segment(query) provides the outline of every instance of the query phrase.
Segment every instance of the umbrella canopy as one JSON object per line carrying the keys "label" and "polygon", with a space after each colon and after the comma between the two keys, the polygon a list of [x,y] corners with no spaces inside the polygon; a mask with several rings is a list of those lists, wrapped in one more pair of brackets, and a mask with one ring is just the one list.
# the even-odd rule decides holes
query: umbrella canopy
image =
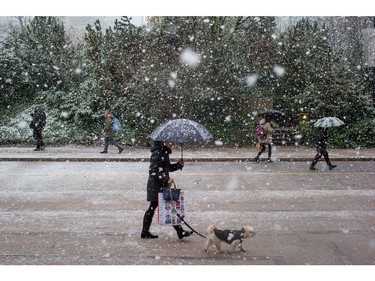
{"label": "umbrella canopy", "polygon": [[181,159],[183,159],[183,144],[192,142],[203,143],[208,141],[213,138],[212,134],[202,125],[194,121],[187,119],[174,119],[164,123],[158,127],[151,133],[150,137],[155,141],[168,141],[176,143],[181,145]]}
{"label": "umbrella canopy", "polygon": [[272,109],[268,109],[270,110],[266,110],[259,113],[258,116],[261,118],[277,119],[281,119],[282,118],[284,114],[280,111]]}
{"label": "umbrella canopy", "polygon": [[343,121],[336,117],[323,117],[325,118],[318,119],[314,124],[315,127],[324,127],[322,128],[334,127],[343,125],[344,123]]}
{"label": "umbrella canopy", "polygon": [[187,119],[174,119],[164,123],[158,127],[151,133],[150,137],[155,141],[168,141],[173,142],[179,144],[194,142],[203,143],[208,141],[213,138],[212,134],[202,125],[194,121]]}

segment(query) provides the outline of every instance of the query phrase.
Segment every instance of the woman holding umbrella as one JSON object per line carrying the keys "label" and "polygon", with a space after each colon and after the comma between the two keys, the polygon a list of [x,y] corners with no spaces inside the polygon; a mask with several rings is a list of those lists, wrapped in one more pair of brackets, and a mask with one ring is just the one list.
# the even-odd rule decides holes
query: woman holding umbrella
{"label": "woman holding umbrella", "polygon": [[258,140],[258,144],[260,145],[258,154],[257,155],[254,159],[256,163],[260,163],[260,158],[259,158],[264,151],[265,153],[266,148],[268,148],[268,160],[266,160],[270,163],[272,162],[271,158],[272,150],[272,145],[271,147],[272,142],[272,138],[271,136],[273,129],[271,125],[269,117],[266,117],[261,119],[259,125],[264,127],[265,133],[264,137],[259,138]]}
{"label": "woman holding umbrella", "polygon": [[[158,206],[158,193],[162,191],[162,187],[169,186],[173,183],[173,179],[169,177],[169,173],[178,170],[182,170],[184,163],[183,158],[176,163],[172,164],[171,165],[169,155],[172,151],[173,142],[165,141],[155,141],[154,145],[151,148],[151,153],[149,171],[149,176],[147,186],[147,199],[150,203],[149,207],[144,215],[143,222],[143,227],[141,233],[141,238],[147,238],[151,239],[158,238],[158,236],[153,234],[149,231],[155,211]],[[180,239],[189,236],[194,232],[186,231],[179,225],[173,225]]]}
{"label": "woman holding umbrella", "polygon": [[328,153],[326,149],[326,147],[328,140],[329,135],[328,128],[318,127],[317,138],[316,142],[317,148],[317,153],[310,167],[310,170],[316,171],[319,169],[315,168],[315,166],[318,162],[321,157],[323,156],[330,170],[334,169],[337,165],[332,165],[331,161],[330,161]]}
{"label": "woman holding umbrella", "polygon": [[256,163],[257,163],[261,162],[259,158],[262,153],[265,152],[266,148],[268,148],[268,157],[267,161],[270,163],[274,161],[271,160],[272,148],[272,135],[273,129],[271,125],[271,120],[275,121],[280,120],[281,120],[284,115],[281,111],[273,109],[269,109],[263,111],[258,114],[258,117],[261,118],[258,126],[262,127],[264,131],[262,135],[258,137],[257,147],[258,149],[258,153],[257,155],[254,159]]}
{"label": "woman holding umbrella", "polygon": [[330,161],[328,153],[326,147],[328,141],[329,135],[328,127],[340,126],[344,124],[344,122],[339,119],[335,117],[325,117],[320,119],[313,125],[318,128],[317,135],[316,143],[317,149],[317,153],[310,167],[310,170],[316,171],[319,169],[315,168],[315,166],[318,162],[321,157],[323,156],[330,170],[334,169],[338,165],[332,165],[331,161]]}

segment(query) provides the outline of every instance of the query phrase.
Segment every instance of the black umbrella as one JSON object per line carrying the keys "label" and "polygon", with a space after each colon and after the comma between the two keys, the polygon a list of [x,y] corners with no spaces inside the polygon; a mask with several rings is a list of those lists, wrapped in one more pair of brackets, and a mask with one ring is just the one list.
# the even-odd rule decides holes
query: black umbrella
{"label": "black umbrella", "polygon": [[[202,125],[194,121],[187,119],[173,119],[162,124],[153,131],[150,136],[154,141],[168,141],[182,145],[181,146],[185,143],[190,143],[194,142],[199,143],[204,143],[208,141],[213,138],[212,134]],[[181,158],[183,159],[183,153],[181,149]]]}
{"label": "black umbrella", "polygon": [[261,118],[267,118],[276,120],[280,120],[283,116],[285,114],[280,111],[272,109],[269,110],[266,110],[259,113],[258,116]]}

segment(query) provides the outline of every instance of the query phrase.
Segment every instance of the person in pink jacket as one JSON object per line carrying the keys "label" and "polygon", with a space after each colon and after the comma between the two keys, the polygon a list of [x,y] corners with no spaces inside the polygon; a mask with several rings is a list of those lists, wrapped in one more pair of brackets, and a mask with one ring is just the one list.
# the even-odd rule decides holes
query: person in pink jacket
{"label": "person in pink jacket", "polygon": [[267,161],[269,162],[273,162],[271,159],[272,149],[272,145],[271,147],[272,141],[272,133],[273,129],[271,126],[270,119],[266,118],[262,118],[259,123],[259,125],[263,127],[265,134],[264,136],[258,138],[258,142],[257,147],[259,147],[259,151],[257,156],[254,158],[255,162],[259,163],[260,161],[259,157],[264,151],[265,153],[266,148],[268,148],[268,157]]}

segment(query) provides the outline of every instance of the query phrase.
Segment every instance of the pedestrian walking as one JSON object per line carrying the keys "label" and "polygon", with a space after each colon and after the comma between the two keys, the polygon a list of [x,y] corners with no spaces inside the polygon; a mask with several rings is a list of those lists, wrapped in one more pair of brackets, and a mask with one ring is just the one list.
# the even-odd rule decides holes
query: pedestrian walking
{"label": "pedestrian walking", "polygon": [[33,150],[36,151],[45,150],[45,144],[44,142],[42,133],[44,128],[46,124],[46,115],[42,108],[38,107],[34,108],[34,112],[30,114],[32,117],[32,119],[29,125],[30,129],[34,130],[33,131],[33,137],[36,141],[36,148]]}
{"label": "pedestrian walking", "polygon": [[113,129],[114,117],[110,111],[106,110],[104,113],[105,122],[104,123],[104,127],[102,133],[102,134],[104,138],[104,149],[99,153],[108,153],[108,150],[109,144],[115,145],[118,149],[119,150],[119,154],[124,150],[124,146],[122,146],[116,142],[114,138],[116,134],[114,130]]}
{"label": "pedestrian walking", "polygon": [[[177,163],[171,164],[169,156],[172,152],[173,142],[167,142],[155,141],[154,145],[151,148],[151,153],[149,171],[149,175],[147,185],[147,200],[150,204],[144,215],[141,234],[141,238],[147,238],[151,239],[158,238],[158,235],[155,235],[150,232],[150,228],[155,211],[158,207],[158,193],[161,192],[163,187],[171,186],[174,181],[169,175],[169,172],[180,170],[184,167],[184,160],[180,159]],[[176,230],[177,234],[180,239],[190,236],[193,232],[184,230],[181,225],[173,225],[174,229]]]}
{"label": "pedestrian walking", "polygon": [[318,127],[317,135],[316,139],[317,153],[310,167],[310,170],[316,171],[319,169],[315,168],[315,166],[318,162],[321,157],[323,156],[330,170],[334,169],[338,165],[333,165],[329,159],[329,155],[326,148],[329,136],[329,131],[328,127]]}
{"label": "pedestrian walking", "polygon": [[261,154],[267,149],[268,149],[268,157],[267,162],[272,163],[270,162],[274,162],[271,160],[272,150],[272,133],[273,129],[271,125],[270,121],[271,120],[267,117],[261,119],[258,126],[257,127],[257,143],[256,147],[258,148],[258,153],[256,157],[254,158],[255,162],[259,163]]}

